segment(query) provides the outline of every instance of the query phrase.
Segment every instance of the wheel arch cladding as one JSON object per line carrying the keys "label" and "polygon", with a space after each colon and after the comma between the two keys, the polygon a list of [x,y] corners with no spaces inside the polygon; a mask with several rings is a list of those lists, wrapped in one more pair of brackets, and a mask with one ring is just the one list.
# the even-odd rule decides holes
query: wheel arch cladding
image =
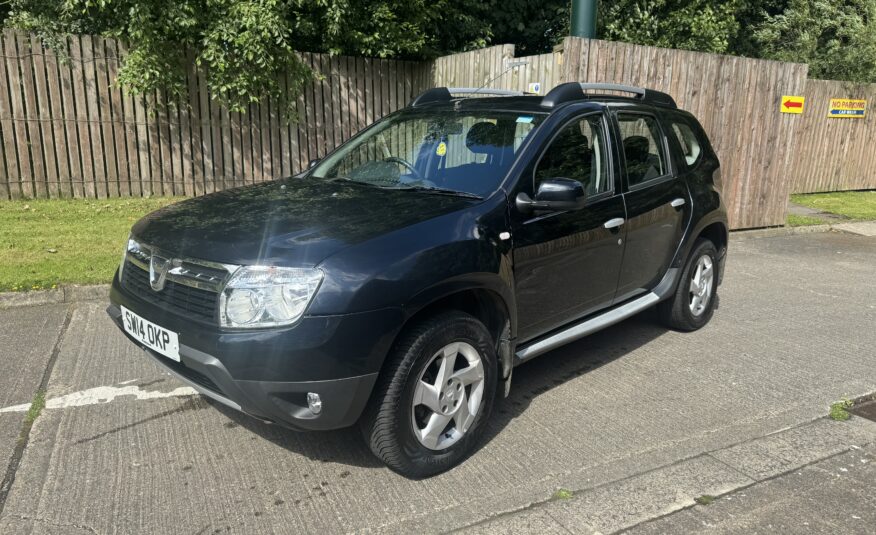
{"label": "wheel arch cladding", "polygon": [[[497,361],[500,367],[499,378],[504,379],[509,375],[513,364],[510,360],[510,352],[503,352],[500,347],[503,338],[508,336],[512,324],[511,311],[511,305],[497,292],[491,289],[474,287],[454,291],[435,296],[430,300],[420,302],[418,306],[408,307],[410,313],[398,331],[389,354],[393,352],[397,342],[411,326],[448,310],[457,310],[467,313],[483,323],[492,337],[497,353]],[[382,367],[382,374],[390,358],[386,358]]]}

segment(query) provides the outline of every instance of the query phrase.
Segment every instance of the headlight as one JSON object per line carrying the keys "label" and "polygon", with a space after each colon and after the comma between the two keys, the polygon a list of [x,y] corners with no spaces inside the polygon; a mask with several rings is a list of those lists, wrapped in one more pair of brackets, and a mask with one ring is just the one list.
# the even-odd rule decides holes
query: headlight
{"label": "headlight", "polygon": [[133,240],[129,233],[129,236],[125,243],[125,245],[118,272],[118,278],[120,283],[123,279],[122,278],[125,264],[127,259],[128,252],[133,250],[138,247],[137,242]]}
{"label": "headlight", "polygon": [[240,328],[253,328],[288,325],[300,319],[316,292],[323,278],[322,272],[317,269],[271,267],[267,266],[252,266],[239,268],[231,278],[220,296],[220,322],[222,326]]}

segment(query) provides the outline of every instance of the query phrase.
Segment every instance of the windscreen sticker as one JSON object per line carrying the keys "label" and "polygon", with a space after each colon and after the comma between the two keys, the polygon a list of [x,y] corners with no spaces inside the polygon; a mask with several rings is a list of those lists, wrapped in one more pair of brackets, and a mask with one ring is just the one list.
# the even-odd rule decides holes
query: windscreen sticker
{"label": "windscreen sticker", "polygon": [[439,156],[443,156],[445,155],[447,151],[447,147],[445,142],[440,142],[442,143],[439,143],[436,150],[436,154]]}
{"label": "windscreen sticker", "polygon": [[534,120],[532,116],[519,116],[516,121],[518,123],[530,123]]}

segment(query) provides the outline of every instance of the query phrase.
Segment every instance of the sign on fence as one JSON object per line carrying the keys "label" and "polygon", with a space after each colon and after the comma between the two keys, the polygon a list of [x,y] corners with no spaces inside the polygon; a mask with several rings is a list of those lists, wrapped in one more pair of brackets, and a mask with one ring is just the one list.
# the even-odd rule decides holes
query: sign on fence
{"label": "sign on fence", "polygon": [[828,114],[829,117],[842,118],[863,118],[866,114],[866,100],[840,99],[831,99]]}
{"label": "sign on fence", "polygon": [[803,112],[805,101],[805,97],[799,96],[782,96],[781,103],[781,113],[802,114]]}

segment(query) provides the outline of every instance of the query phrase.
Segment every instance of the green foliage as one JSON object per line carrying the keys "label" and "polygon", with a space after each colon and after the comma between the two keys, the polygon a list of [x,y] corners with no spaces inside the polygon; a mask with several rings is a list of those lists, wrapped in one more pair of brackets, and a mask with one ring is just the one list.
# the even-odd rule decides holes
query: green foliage
{"label": "green foliage", "polygon": [[31,405],[28,410],[25,417],[25,421],[27,424],[31,424],[38,418],[45,406],[45,391],[38,391],[35,395]]}
{"label": "green foliage", "polygon": [[832,420],[839,421],[845,421],[850,419],[851,415],[847,410],[852,408],[854,404],[851,400],[844,398],[841,401],[834,403],[830,406],[829,416]]}
{"label": "green foliage", "polygon": [[560,488],[553,494],[552,498],[556,500],[566,500],[571,499],[575,494],[571,491],[566,489]]}
{"label": "green foliage", "polygon": [[700,505],[709,505],[713,503],[717,499],[713,496],[709,495],[702,495],[695,498],[695,502]]}
{"label": "green foliage", "polygon": [[64,51],[66,33],[91,33],[120,38],[129,44],[129,53],[119,73],[119,83],[137,95],[167,89],[174,102],[185,101],[187,64],[194,60],[209,89],[211,96],[236,111],[246,111],[248,104],[269,97],[290,106],[304,84],[312,79],[313,73],[295,51],[325,52],[383,57],[427,57],[486,45],[490,27],[484,16],[484,5],[473,0],[321,0],[11,0],[12,12],[6,24],[37,33],[49,44]]}
{"label": "green foliage", "polygon": [[759,56],[771,59],[809,63],[809,77],[864,82],[876,81],[876,0],[791,0],[781,13],[766,17],[754,32],[754,39],[759,46]]}
{"label": "green foliage", "polygon": [[515,45],[515,52],[517,56],[540,54],[551,51],[554,45],[559,44],[569,32],[570,20],[570,2],[566,0],[546,0],[539,2],[528,0],[490,0],[488,10],[492,34],[491,42],[495,44],[511,43]]}
{"label": "green foliage", "polygon": [[739,0],[732,0],[717,3],[704,0],[617,0],[600,4],[598,31],[600,38],[653,46],[721,53],[726,52],[731,38],[739,30],[735,16],[741,6]]}

